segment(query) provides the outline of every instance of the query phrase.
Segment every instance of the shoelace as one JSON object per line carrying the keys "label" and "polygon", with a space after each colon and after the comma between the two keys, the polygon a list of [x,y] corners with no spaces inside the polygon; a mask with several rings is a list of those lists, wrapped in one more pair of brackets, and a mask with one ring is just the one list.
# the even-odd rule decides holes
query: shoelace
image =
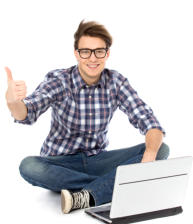
{"label": "shoelace", "polygon": [[80,208],[85,208],[89,207],[89,195],[88,191],[84,190],[80,191],[82,192],[73,193],[73,209]]}

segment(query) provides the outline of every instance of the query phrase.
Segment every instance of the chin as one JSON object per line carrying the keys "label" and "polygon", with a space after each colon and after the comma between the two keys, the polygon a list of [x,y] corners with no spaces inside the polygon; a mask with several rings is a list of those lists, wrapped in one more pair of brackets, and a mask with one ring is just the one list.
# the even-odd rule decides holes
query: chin
{"label": "chin", "polygon": [[87,73],[90,78],[99,78],[101,74],[101,72],[96,73],[92,74],[94,73]]}
{"label": "chin", "polygon": [[86,73],[90,76],[91,76],[95,77],[100,75],[103,70],[104,69],[100,70],[102,69],[98,69],[95,71],[89,71],[91,70],[87,68],[86,71]]}

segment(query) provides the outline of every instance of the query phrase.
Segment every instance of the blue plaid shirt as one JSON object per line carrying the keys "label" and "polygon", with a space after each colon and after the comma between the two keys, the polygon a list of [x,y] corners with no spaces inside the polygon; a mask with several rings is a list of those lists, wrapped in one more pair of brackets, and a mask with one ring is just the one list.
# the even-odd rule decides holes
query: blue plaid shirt
{"label": "blue plaid shirt", "polygon": [[81,77],[77,66],[74,66],[67,69],[59,69],[51,71],[45,76],[45,80],[38,86],[34,92],[23,100],[28,109],[28,113],[26,119],[22,121],[15,120],[15,122],[32,125],[38,118],[42,114],[51,106],[52,110],[51,129],[41,149],[41,156],[53,156],[67,154],[74,154],[80,151],[85,152],[87,156],[97,154],[101,151],[105,151],[108,144],[108,141],[106,137],[110,121],[117,108],[124,112],[128,117],[130,122],[135,128],[139,128],[140,132],[144,135],[150,129],[155,128],[159,129],[165,134],[164,130],[163,130],[150,107],[143,102],[138,96],[136,91],[131,87],[127,79],[116,71],[114,70],[104,69],[98,83],[94,85],[88,86]]}

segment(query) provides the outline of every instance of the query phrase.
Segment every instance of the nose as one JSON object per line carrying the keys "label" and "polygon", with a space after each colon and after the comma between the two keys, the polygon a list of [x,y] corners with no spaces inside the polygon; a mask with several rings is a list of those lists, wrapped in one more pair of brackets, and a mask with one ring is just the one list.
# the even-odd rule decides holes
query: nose
{"label": "nose", "polygon": [[97,59],[94,53],[95,52],[92,52],[90,57],[89,60],[92,61],[96,61]]}

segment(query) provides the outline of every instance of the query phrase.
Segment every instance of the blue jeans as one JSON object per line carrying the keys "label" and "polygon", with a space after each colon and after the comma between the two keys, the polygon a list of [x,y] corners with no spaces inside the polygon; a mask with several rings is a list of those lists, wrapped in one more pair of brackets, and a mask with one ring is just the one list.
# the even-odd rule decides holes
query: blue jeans
{"label": "blue jeans", "polygon": [[[21,163],[19,168],[22,177],[28,182],[35,186],[37,186],[52,190],[53,191],[59,192],[63,189],[67,189],[73,192],[79,191],[83,189],[88,190],[93,197],[96,206],[113,201],[112,200],[112,196],[114,184],[115,175],[117,166],[122,165],[137,163],[141,162],[145,149],[145,143],[128,148],[120,149],[108,151],[100,152],[99,154],[87,157],[84,152],[80,152],[76,154],[72,155],[52,156],[45,157],[35,156],[31,156],[24,159]],[[156,160],[167,159],[169,154],[169,147],[163,143],[160,148],[157,155]]]}

